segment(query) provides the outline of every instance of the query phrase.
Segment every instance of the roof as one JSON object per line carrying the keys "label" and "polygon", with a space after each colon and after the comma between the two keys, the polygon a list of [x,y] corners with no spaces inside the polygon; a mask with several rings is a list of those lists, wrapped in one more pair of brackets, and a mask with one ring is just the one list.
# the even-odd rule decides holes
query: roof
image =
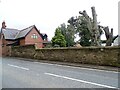
{"label": "roof", "polygon": [[31,26],[20,31],[19,32],[16,36],[16,39],[24,37],[33,29],[34,25]]}
{"label": "roof", "polygon": [[20,30],[15,29],[7,28],[6,29],[2,29],[2,33],[4,34],[5,39],[13,39],[11,40],[15,39],[17,33],[18,35],[19,31]]}
{"label": "roof", "polygon": [[46,39],[48,38],[46,37],[48,37],[46,33],[40,33],[41,36],[43,40]]}
{"label": "roof", "polygon": [[[2,31],[0,33],[3,33],[5,38],[5,39],[14,40],[16,39],[25,37],[34,27],[37,29],[35,26],[36,25],[33,25],[29,27],[22,30],[15,29],[5,28],[7,29],[2,29]],[[39,32],[39,31],[38,30],[38,32]]]}

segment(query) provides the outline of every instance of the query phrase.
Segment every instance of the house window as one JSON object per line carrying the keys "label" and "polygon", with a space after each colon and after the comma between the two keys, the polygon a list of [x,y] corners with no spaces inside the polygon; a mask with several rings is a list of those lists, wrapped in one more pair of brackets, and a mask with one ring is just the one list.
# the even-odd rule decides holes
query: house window
{"label": "house window", "polygon": [[31,38],[36,39],[39,37],[35,34],[34,33],[31,37]]}

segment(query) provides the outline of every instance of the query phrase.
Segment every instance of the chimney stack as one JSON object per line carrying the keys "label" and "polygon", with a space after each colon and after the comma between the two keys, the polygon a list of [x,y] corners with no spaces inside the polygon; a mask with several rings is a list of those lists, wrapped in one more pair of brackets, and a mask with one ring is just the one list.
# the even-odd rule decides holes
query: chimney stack
{"label": "chimney stack", "polygon": [[2,24],[2,29],[6,29],[5,21],[3,21]]}

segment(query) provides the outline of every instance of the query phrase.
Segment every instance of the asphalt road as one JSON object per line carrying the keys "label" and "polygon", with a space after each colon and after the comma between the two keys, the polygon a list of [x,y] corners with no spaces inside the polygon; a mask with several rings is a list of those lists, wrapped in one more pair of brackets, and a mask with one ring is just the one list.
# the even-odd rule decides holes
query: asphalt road
{"label": "asphalt road", "polygon": [[46,63],[36,62],[25,61],[13,58],[2,58],[2,88],[118,88],[118,72],[112,71],[99,70],[95,69],[85,68],[68,66],[55,64]]}

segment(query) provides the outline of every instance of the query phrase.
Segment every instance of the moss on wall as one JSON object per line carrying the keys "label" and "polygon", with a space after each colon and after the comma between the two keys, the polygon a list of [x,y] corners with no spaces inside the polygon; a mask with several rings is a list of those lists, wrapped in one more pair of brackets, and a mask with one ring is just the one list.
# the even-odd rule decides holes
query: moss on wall
{"label": "moss on wall", "polygon": [[43,60],[57,61],[66,62],[77,63],[90,64],[100,65],[115,66],[120,66],[120,47],[93,47],[77,48],[51,48],[35,49],[34,45],[30,45],[28,46],[12,47],[12,51],[11,56],[18,57],[29,58],[41,60]]}

